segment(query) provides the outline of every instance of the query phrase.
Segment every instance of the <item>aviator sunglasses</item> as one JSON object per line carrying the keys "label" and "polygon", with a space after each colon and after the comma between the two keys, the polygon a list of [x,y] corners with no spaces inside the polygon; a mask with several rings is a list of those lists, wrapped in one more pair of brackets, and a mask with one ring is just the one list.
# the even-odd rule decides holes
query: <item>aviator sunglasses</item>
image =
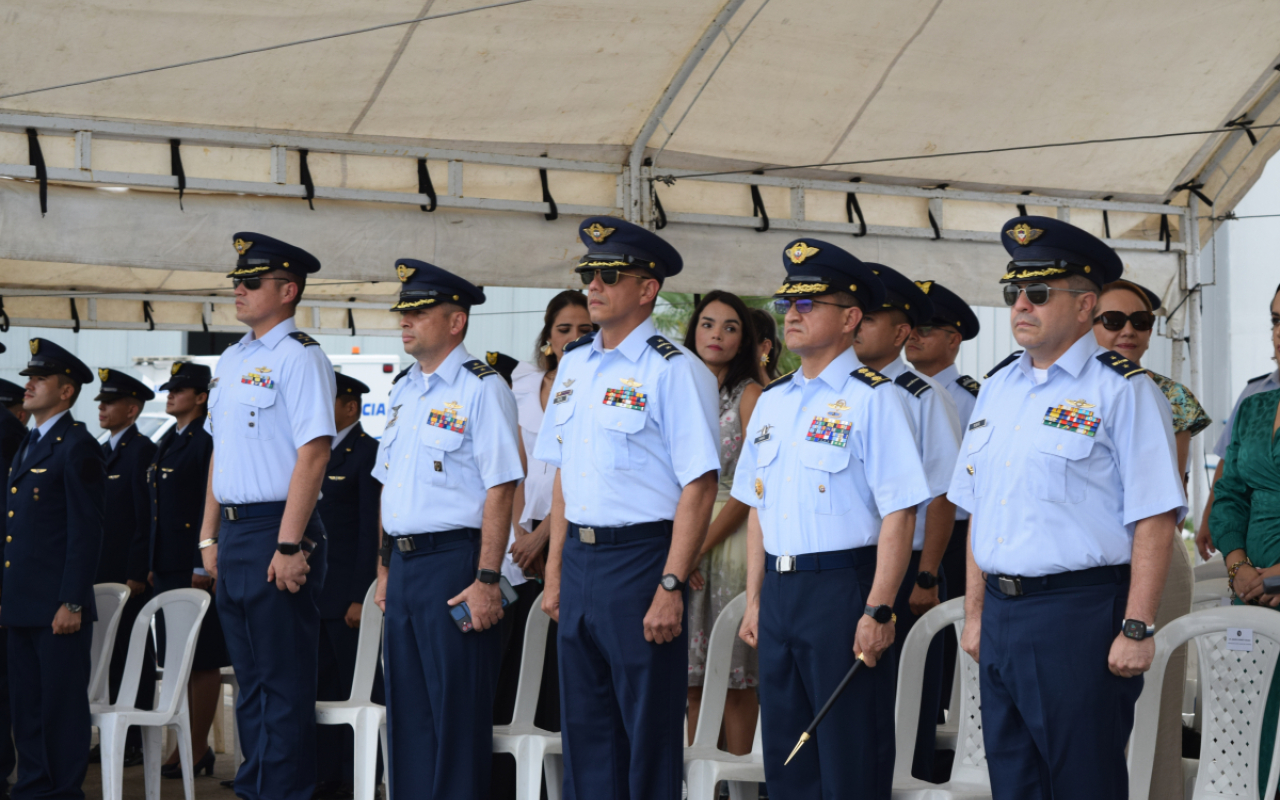
{"label": "aviator sunglasses", "polygon": [[793,305],[799,314],[807,314],[811,312],[815,304],[833,306],[846,309],[853,307],[851,306],[815,300],[810,298],[796,299],[790,299],[780,298],[773,301],[774,312],[780,315],[785,315]]}
{"label": "aviator sunglasses", "polygon": [[624,273],[616,268],[603,268],[605,269],[583,270],[577,272],[584,286],[590,285],[597,275],[605,285],[613,286],[617,284],[620,277],[630,277],[642,280],[648,280],[649,276]]}
{"label": "aviator sunglasses", "polygon": [[288,279],[273,277],[268,277],[256,276],[254,277],[237,277],[232,279],[233,288],[237,288],[243,285],[247,289],[251,291],[255,291],[262,287],[262,280],[270,280],[284,282],[289,282]]}
{"label": "aviator sunglasses", "polygon": [[1132,324],[1135,331],[1143,332],[1152,330],[1155,320],[1155,315],[1151,312],[1143,310],[1127,315],[1120,311],[1113,310],[1101,313],[1094,318],[1094,324],[1101,323],[1107,331],[1119,331],[1123,329],[1127,322]]}
{"label": "aviator sunglasses", "polygon": [[1015,305],[1021,292],[1025,292],[1029,302],[1036,306],[1043,306],[1049,301],[1050,293],[1055,291],[1082,294],[1089,293],[1083,290],[1075,290],[1055,287],[1051,287],[1043,283],[1033,283],[1022,285],[1006,284],[1003,290],[1003,297],[1006,305],[1011,307]]}

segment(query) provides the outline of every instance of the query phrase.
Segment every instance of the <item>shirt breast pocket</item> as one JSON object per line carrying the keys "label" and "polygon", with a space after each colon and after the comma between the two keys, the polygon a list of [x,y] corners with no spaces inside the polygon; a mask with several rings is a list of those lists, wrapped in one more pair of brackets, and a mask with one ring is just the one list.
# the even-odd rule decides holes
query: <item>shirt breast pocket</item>
{"label": "shirt breast pocket", "polygon": [[644,449],[637,440],[647,421],[647,411],[601,404],[595,411],[597,423],[601,433],[596,442],[598,463],[610,466],[613,470],[633,470],[642,468],[646,461]]}
{"label": "shirt breast pocket", "polygon": [[269,440],[274,438],[274,432],[276,411],[274,407],[277,399],[277,393],[273,390],[258,389],[252,392],[242,392],[237,404],[238,427],[242,437],[252,439]]}
{"label": "shirt breast pocket", "polygon": [[776,466],[780,445],[777,438],[772,438],[760,443],[757,450],[755,484],[752,488],[760,502],[760,508],[770,508],[777,492],[780,488],[778,480],[771,480],[771,476],[777,471]]}
{"label": "shirt breast pocket", "polygon": [[965,460],[966,470],[969,474],[974,498],[983,498],[988,481],[987,474],[989,469],[994,468],[988,462],[990,458],[990,452],[987,448],[993,430],[989,425],[970,431],[964,440],[962,453]]}
{"label": "shirt breast pocket", "polygon": [[428,476],[426,480],[430,485],[452,487],[457,485],[459,468],[456,451],[461,447],[465,434],[429,425],[422,425],[420,440],[425,449],[425,457],[427,461],[424,467]]}
{"label": "shirt breast pocket", "polygon": [[848,449],[827,444],[806,441],[801,443],[800,460],[804,467],[801,485],[795,488],[801,493],[800,506],[812,506],[818,514],[844,514],[850,510],[854,486],[849,467],[851,457]]}
{"label": "shirt breast pocket", "polygon": [[1037,482],[1038,498],[1049,502],[1077,504],[1086,500],[1088,472],[1090,467],[1089,456],[1096,443],[1095,439],[1081,434],[1063,432],[1052,429],[1037,438],[1036,448],[1039,452],[1037,459],[1043,472]]}

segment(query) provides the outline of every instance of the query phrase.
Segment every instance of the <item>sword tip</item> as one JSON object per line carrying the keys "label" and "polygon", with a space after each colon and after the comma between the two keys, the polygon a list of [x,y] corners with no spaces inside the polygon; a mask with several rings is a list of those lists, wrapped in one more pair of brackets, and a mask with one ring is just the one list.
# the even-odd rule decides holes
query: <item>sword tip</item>
{"label": "sword tip", "polygon": [[790,763],[790,762],[801,748],[810,738],[810,733],[804,732],[797,743],[784,763],[784,766]]}

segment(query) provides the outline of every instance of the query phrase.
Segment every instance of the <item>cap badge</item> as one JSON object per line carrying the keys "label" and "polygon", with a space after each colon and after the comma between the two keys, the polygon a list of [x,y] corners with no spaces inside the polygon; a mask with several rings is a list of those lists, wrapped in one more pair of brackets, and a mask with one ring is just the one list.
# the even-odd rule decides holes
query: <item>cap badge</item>
{"label": "cap badge", "polygon": [[811,257],[819,252],[819,248],[809,246],[803,242],[798,242],[787,251],[787,254],[793,264],[799,264]]}
{"label": "cap badge", "polygon": [[105,383],[109,379],[110,371],[108,368],[101,368],[98,370],[98,374],[101,381]]}
{"label": "cap badge", "polygon": [[401,283],[405,282],[416,273],[417,268],[408,267],[403,264],[399,264],[396,269],[397,275]]}
{"label": "cap badge", "polygon": [[1012,229],[1005,232],[1020,245],[1026,246],[1042,235],[1044,230],[1031,228],[1027,223],[1020,223]]}
{"label": "cap badge", "polygon": [[490,366],[496,366],[499,354],[496,352],[488,351],[486,354],[486,360]]}
{"label": "cap badge", "polygon": [[176,362],[171,365],[170,371],[171,377],[177,375],[181,369],[182,363],[184,362]]}
{"label": "cap badge", "polygon": [[929,292],[934,282],[932,281],[919,281],[915,282],[918,288],[925,294],[928,295]]}
{"label": "cap badge", "polygon": [[32,355],[36,355],[38,353],[39,345],[39,339],[31,339],[29,342],[30,351]]}
{"label": "cap badge", "polygon": [[584,230],[596,244],[603,243],[606,238],[615,232],[615,228],[604,227],[597,222],[584,229]]}
{"label": "cap badge", "polygon": [[247,251],[253,246],[253,242],[238,238],[233,241],[234,248],[240,256],[244,256]]}

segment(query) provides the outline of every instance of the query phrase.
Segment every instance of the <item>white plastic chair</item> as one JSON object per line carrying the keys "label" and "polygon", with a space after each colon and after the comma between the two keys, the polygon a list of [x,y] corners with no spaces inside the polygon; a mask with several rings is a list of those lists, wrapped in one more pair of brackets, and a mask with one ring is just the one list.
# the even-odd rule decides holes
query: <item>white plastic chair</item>
{"label": "white plastic chair", "polygon": [[901,653],[895,709],[896,749],[892,794],[894,800],[975,800],[992,797],[982,733],[978,664],[963,650],[957,653],[956,670],[960,675],[960,698],[956,732],[956,751],[949,782],[934,784],[914,778],[911,774],[918,725],[927,651],[935,635],[950,625],[955,625],[957,641],[961,638],[964,625],[964,597],[959,597],[933,608],[917,621],[908,635]]}
{"label": "white plastic chair", "polygon": [[765,780],[759,719],[756,726],[756,735],[751,753],[739,757],[718,748],[727,694],[733,648],[746,610],[746,594],[742,593],[733,599],[722,611],[714,623],[709,639],[704,684],[697,725],[692,744],[684,750],[684,768],[688,800],[715,800],[718,781],[747,782],[746,786],[730,784],[731,796],[747,799],[757,794],[759,783]]}
{"label": "white plastic chair", "polygon": [[540,690],[550,618],[541,608],[542,594],[533,603],[526,624],[512,723],[493,727],[493,753],[512,753],[516,762],[516,800],[539,800],[542,776],[545,774],[549,800],[561,800],[563,777],[562,740],[560,734],[544,730],[535,725],[534,721]]}
{"label": "white plastic chair", "polygon": [[130,592],[126,585],[115,583],[104,583],[94,585],[95,604],[98,620],[92,627],[91,658],[92,669],[88,692],[90,703],[105,703],[109,701],[109,669],[113,654],[117,630]]}
{"label": "white plastic chair", "polygon": [[[210,594],[196,589],[179,589],[159,594],[144,605],[135,621],[129,641],[129,649],[117,702],[113,705],[91,705],[91,723],[100,729],[103,800],[121,800],[125,735],[129,726],[136,725],[142,727],[146,800],[160,800],[160,781],[162,730],[167,727],[176,731],[185,798],[194,800],[193,761],[191,743],[191,726],[187,700],[187,686],[201,623],[211,603]],[[140,710],[131,705],[136,695],[152,619],[160,609],[164,612],[166,631],[165,663],[170,666],[155,710]]]}
{"label": "white plastic chair", "polygon": [[1223,576],[1198,580],[1193,584],[1192,610],[1200,610],[1222,606],[1222,600],[1229,600],[1232,596],[1227,577]]}
{"label": "white plastic chair", "polygon": [[1212,558],[1208,561],[1194,567],[1194,579],[1196,583],[1217,578],[1227,578],[1227,570],[1224,558],[1220,555]]}
{"label": "white plastic chair", "polygon": [[[1201,756],[1198,762],[1184,759],[1184,773],[1194,785],[1187,798],[1240,798],[1246,800],[1275,797],[1280,768],[1280,740],[1272,754],[1266,792],[1258,792],[1257,771],[1260,757],[1262,720],[1280,648],[1280,613],[1268,608],[1234,606],[1196,611],[1172,621],[1155,635],[1156,651],[1151,669],[1145,674],[1144,689],[1137,703],[1134,728],[1128,746],[1129,790],[1130,800],[1148,800],[1150,788],[1164,674],[1171,652],[1186,641],[1197,640],[1203,703]],[[1254,638],[1252,652],[1227,650],[1227,632],[1240,629],[1252,629]]]}
{"label": "white plastic chair", "polygon": [[[1201,706],[1199,686],[1197,643],[1193,640],[1187,643],[1187,666],[1183,694],[1183,722],[1190,725],[1194,730],[1200,731],[1200,721],[1198,712]],[[1230,605],[1231,591],[1226,577],[1214,577],[1196,581],[1193,586],[1193,595],[1191,607],[1193,611],[1217,608]]]}
{"label": "white plastic chair", "polygon": [[372,800],[375,793],[380,731],[383,729],[386,712],[385,706],[372,702],[372,691],[379,655],[383,624],[383,613],[374,600],[377,584],[375,580],[367,591],[362,604],[354,677],[348,699],[340,701],[316,701],[316,721],[318,725],[350,725],[354,732],[354,767],[353,784],[355,800]]}
{"label": "white plastic chair", "polygon": [[[946,716],[946,721],[937,725],[935,745],[935,750],[947,750],[956,751],[957,743],[962,687],[962,671],[958,668],[953,670],[953,679],[950,697],[950,703]],[[959,649],[957,644],[957,660],[963,653]]]}

